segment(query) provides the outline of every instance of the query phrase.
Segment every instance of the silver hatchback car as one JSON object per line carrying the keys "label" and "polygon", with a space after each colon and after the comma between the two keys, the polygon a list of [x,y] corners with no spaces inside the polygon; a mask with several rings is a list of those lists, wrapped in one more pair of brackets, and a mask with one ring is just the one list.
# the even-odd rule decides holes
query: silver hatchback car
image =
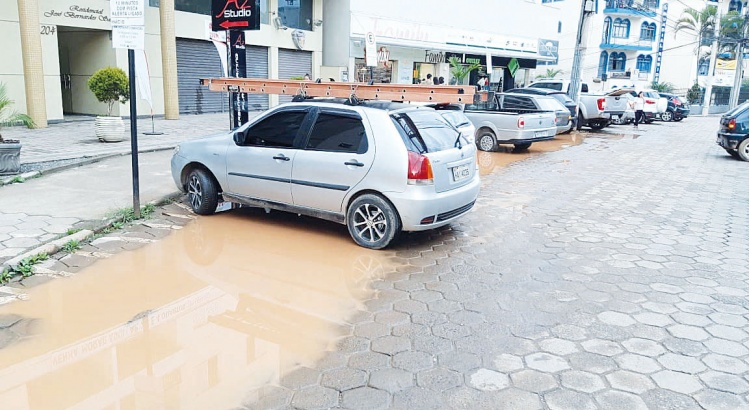
{"label": "silver hatchback car", "polygon": [[298,213],[346,224],[351,237],[361,246],[374,249],[385,248],[402,231],[422,231],[446,225],[471,210],[478,195],[480,184],[475,146],[433,109],[389,102],[365,102],[352,106],[339,100],[309,101],[281,105],[264,113],[234,132],[179,144],[171,161],[172,175],[178,187],[187,194],[190,205],[197,214],[206,215],[214,213],[221,201]]}

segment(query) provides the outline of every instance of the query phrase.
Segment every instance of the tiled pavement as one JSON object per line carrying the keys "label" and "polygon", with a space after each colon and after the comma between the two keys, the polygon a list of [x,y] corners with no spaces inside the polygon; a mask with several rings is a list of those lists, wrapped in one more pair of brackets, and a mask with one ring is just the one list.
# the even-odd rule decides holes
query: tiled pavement
{"label": "tiled pavement", "polygon": [[410,266],[372,285],[379,289],[379,297],[366,303],[369,310],[355,313],[351,335],[337,342],[335,350],[313,368],[301,368],[281,379],[280,383],[248,393],[242,408],[284,408],[431,409],[435,408],[500,409],[743,409],[748,407],[748,165],[730,158],[714,142],[716,118],[690,118],[679,124],[655,124],[638,134],[619,140],[589,139],[586,144],[525,161],[486,178],[475,210],[450,228],[407,236],[395,253]]}

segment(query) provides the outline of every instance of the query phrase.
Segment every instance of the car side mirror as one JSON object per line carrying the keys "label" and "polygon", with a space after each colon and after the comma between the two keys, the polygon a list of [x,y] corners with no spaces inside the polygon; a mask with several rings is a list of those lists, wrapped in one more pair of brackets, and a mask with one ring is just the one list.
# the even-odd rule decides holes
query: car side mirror
{"label": "car side mirror", "polygon": [[244,132],[238,131],[233,134],[233,139],[236,145],[245,145],[246,135]]}

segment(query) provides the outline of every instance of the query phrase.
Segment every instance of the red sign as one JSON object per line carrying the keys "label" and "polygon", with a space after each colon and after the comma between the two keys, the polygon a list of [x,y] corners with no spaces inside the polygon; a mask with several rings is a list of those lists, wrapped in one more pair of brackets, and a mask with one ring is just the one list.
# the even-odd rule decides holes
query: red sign
{"label": "red sign", "polygon": [[212,27],[216,28],[220,27],[226,30],[260,30],[260,0],[212,0]]}

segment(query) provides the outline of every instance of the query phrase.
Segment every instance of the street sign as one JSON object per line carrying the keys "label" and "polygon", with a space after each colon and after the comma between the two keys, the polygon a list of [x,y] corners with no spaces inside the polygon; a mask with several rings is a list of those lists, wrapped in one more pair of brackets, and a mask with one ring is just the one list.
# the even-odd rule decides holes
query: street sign
{"label": "street sign", "polygon": [[211,0],[212,26],[214,30],[222,29],[227,30],[260,30],[260,0]]}
{"label": "street sign", "polygon": [[508,69],[512,77],[515,77],[516,72],[517,72],[520,67],[520,65],[517,59],[516,58],[512,58],[508,64]]}
{"label": "street sign", "polygon": [[110,20],[113,26],[143,26],[145,23],[144,15],[145,11],[144,0],[110,0]]}
{"label": "street sign", "polygon": [[366,66],[373,67],[377,66],[377,60],[376,39],[375,34],[371,32],[368,32],[365,37],[365,46]]}
{"label": "street sign", "polygon": [[145,26],[116,26],[112,25],[112,48],[118,48],[136,50],[143,50],[145,45]]}

